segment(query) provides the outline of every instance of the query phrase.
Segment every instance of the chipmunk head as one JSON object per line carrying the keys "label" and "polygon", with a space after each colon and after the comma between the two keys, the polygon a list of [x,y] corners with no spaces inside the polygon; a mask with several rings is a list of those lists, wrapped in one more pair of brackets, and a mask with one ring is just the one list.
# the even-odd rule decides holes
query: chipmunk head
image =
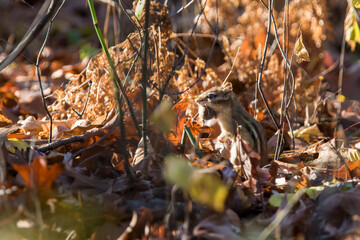
{"label": "chipmunk head", "polygon": [[209,119],[219,114],[226,105],[226,104],[231,102],[232,100],[232,87],[231,83],[227,82],[227,83],[221,86],[211,88],[200,95],[195,100],[197,104],[204,108],[204,113],[203,115],[204,119]]}

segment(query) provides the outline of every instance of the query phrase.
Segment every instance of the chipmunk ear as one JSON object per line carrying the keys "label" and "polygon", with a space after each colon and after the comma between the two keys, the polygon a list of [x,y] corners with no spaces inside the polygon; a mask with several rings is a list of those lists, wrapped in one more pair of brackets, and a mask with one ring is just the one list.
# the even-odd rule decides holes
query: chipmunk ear
{"label": "chipmunk ear", "polygon": [[222,87],[225,91],[230,92],[233,90],[232,85],[230,82],[226,82]]}

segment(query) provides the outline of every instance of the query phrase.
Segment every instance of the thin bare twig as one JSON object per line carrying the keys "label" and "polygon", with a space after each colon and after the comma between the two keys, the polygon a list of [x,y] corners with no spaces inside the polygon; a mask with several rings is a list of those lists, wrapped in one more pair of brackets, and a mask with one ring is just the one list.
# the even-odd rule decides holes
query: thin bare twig
{"label": "thin bare twig", "polygon": [[[72,109],[78,116],[81,119],[83,115],[85,112],[90,96],[90,92],[92,85],[92,80],[88,80],[84,82],[87,82],[89,84],[88,89],[86,101],[82,110],[81,113],[77,112],[77,110],[73,108]],[[83,85],[82,83],[81,85]]]}
{"label": "thin bare twig", "polygon": [[277,122],[266,99],[263,91],[261,86],[262,82],[262,76],[265,62],[266,56],[269,40],[270,32],[271,28],[271,24],[272,18],[271,19],[272,11],[272,2],[273,1],[269,0],[269,5],[270,7],[268,8],[269,12],[268,21],[267,35],[266,36],[263,54],[260,66],[259,73],[258,82],[258,86],[259,92],[264,102],[268,112],[273,122],[277,129],[280,129],[280,126]]}
{"label": "thin bare twig", "polygon": [[231,74],[234,67],[235,63],[237,59],[240,48],[240,46],[239,46],[236,53],[233,63],[229,72],[224,81],[222,85],[224,85],[227,81],[227,80]]}
{"label": "thin bare twig", "polygon": [[190,6],[194,1],[195,0],[191,0],[191,1],[184,6],[183,6],[173,14],[169,16],[171,18],[175,16],[175,15],[180,13],[182,11]]}
{"label": "thin bare twig", "polygon": [[[229,63],[232,67],[231,68],[236,70],[237,73],[238,71],[238,69],[233,62],[230,55],[229,55],[228,51],[225,50],[223,42],[225,41],[226,36],[219,34],[218,38],[219,42],[217,42],[221,45],[221,49],[223,53],[226,57],[228,59]],[[196,37],[210,38],[215,39],[216,35],[214,34],[195,33],[194,32],[193,36]],[[186,37],[188,36],[192,33],[174,33],[168,38],[171,39],[175,38]],[[197,57],[197,55],[190,49],[187,51]],[[206,17],[205,15],[205,19],[207,19]],[[183,45],[181,41],[181,45]],[[236,77],[238,78],[237,74]],[[230,39],[227,40],[230,41]],[[231,43],[228,44],[231,45]],[[236,56],[235,59],[236,61]]]}
{"label": "thin bare twig", "polygon": [[[284,142],[285,122],[284,120],[285,116],[287,121],[288,119],[289,127],[291,127],[290,120],[288,117],[287,110],[285,107],[286,105],[288,89],[287,84],[288,71],[287,73],[288,67],[285,63],[284,68],[284,69],[283,92],[281,104],[280,119],[280,133],[278,134],[276,147],[275,151],[275,155],[274,159],[279,159],[280,153]],[[288,38],[288,12],[287,14],[288,6],[288,1],[286,0],[285,3],[283,28],[285,31],[283,35],[283,44],[284,48],[286,45],[286,59],[288,55],[288,43],[289,45]],[[286,42],[285,40],[286,37]]]}
{"label": "thin bare twig", "polygon": [[34,20],[29,29],[21,41],[17,46],[0,64],[0,72],[16,59],[25,49],[35,38],[42,30],[50,20],[54,18],[54,17],[57,13],[57,9],[59,9],[60,0],[48,0],[46,1],[45,1],[40,10],[37,16]]}
{"label": "thin bare twig", "polygon": [[[295,86],[295,78],[293,72],[291,68],[291,64],[289,63],[288,59],[285,54],[281,46],[278,35],[277,30],[277,28],[274,16],[272,10],[273,9],[269,10],[270,8],[261,0],[260,0],[264,6],[268,9],[271,17],[272,23],[274,27],[274,33],[277,44],[281,54],[285,62],[288,67],[293,81],[292,82],[292,86]],[[292,89],[291,94],[289,98],[289,101],[287,102],[286,109],[288,109],[291,103],[294,96],[294,89]],[[273,4],[272,5],[273,0],[269,0],[269,7],[271,2],[271,8]],[[269,20],[269,24],[271,23]]]}
{"label": "thin bare twig", "polygon": [[[345,31],[343,34],[341,49],[339,64],[339,68],[340,68],[339,72],[338,83],[338,95],[342,95],[342,86],[343,80],[344,66],[345,48],[345,42],[346,44],[345,35]],[[339,119],[341,115],[341,106],[342,104],[340,98],[337,99],[339,99],[338,101],[339,107],[338,107],[336,116],[337,120],[339,120]],[[339,128],[342,128],[340,121],[338,121],[336,126],[335,131],[338,132]],[[340,147],[340,143],[339,141],[335,141],[336,147]]]}
{"label": "thin bare twig", "polygon": [[[140,30],[141,25],[138,19],[136,18],[133,19],[129,14],[125,8],[124,7],[121,1],[122,0],[119,0],[118,6],[119,4],[119,6],[125,14],[129,20],[134,26],[137,30],[140,38],[140,46],[144,45],[143,44],[143,42],[142,35],[141,35],[144,30],[143,28],[141,29]],[[132,10],[133,9],[129,9],[133,14],[134,15],[135,15]],[[138,24],[135,23],[134,19],[135,19]]]}
{"label": "thin bare twig", "polygon": [[[340,61],[339,58],[337,61],[328,68],[323,71],[315,76],[309,79],[308,80],[309,83],[313,83],[311,82],[318,80],[320,76],[321,77],[322,77],[330,73],[331,72],[339,65]],[[299,67],[301,67],[300,64]]]}
{"label": "thin bare twig", "polygon": [[[190,35],[188,41],[188,43],[185,49],[184,48],[184,53],[177,62],[173,65],[171,70],[169,74],[161,91],[160,90],[159,102],[163,101],[162,100],[162,99],[167,92],[166,91],[168,85],[172,77],[174,76],[175,72],[175,71],[178,66],[184,59],[188,51],[190,43],[196,28],[199,22],[201,15],[202,15],[208,0],[206,0],[204,4],[200,9],[200,11],[193,27]],[[182,94],[180,93],[175,93],[178,94]]]}
{"label": "thin bare twig", "polygon": [[196,85],[198,83],[205,72],[210,61],[212,57],[213,52],[218,38],[219,33],[218,24],[218,0],[216,2],[216,22],[215,37],[214,39],[210,50],[209,55],[204,67],[199,75],[196,80],[185,89],[182,91],[178,92],[174,92],[171,94],[175,94],[177,95],[182,94],[186,92]]}
{"label": "thin bare twig", "polygon": [[47,107],[46,101],[41,79],[40,69],[39,67],[40,57],[48,39],[49,34],[51,29],[52,24],[58,13],[62,7],[65,2],[65,0],[63,0],[63,1],[57,9],[54,14],[52,18],[50,19],[49,24],[45,38],[37,57],[36,64],[37,73],[40,90],[41,95],[42,99],[43,106],[46,113],[49,118],[50,122],[49,133],[49,143],[53,142],[52,141],[52,128],[53,120],[51,115]]}

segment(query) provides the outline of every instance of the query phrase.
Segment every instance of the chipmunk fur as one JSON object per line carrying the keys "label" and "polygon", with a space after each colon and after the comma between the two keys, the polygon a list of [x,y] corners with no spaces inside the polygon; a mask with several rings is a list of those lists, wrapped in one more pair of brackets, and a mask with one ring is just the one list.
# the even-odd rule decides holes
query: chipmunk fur
{"label": "chipmunk fur", "polygon": [[267,143],[265,134],[263,129],[259,122],[256,121],[244,108],[236,96],[233,92],[231,83],[226,83],[223,85],[218,87],[214,87],[204,92],[195,99],[196,103],[201,106],[200,117],[204,120],[208,120],[213,118],[217,118],[222,131],[222,132],[219,138],[228,137],[232,140],[231,162],[234,164],[236,157],[236,153],[234,154],[233,149],[237,149],[235,145],[237,136],[238,126],[240,126],[239,131],[242,140],[244,140],[250,147],[254,151],[258,153],[261,157],[260,165],[261,167],[269,163],[267,153]]}

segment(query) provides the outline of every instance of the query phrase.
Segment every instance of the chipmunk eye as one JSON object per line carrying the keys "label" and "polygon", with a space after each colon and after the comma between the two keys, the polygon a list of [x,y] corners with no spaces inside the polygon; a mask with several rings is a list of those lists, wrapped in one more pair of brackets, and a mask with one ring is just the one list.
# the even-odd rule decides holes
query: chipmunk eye
{"label": "chipmunk eye", "polygon": [[208,94],[207,97],[208,99],[212,99],[216,98],[217,95],[215,94]]}

